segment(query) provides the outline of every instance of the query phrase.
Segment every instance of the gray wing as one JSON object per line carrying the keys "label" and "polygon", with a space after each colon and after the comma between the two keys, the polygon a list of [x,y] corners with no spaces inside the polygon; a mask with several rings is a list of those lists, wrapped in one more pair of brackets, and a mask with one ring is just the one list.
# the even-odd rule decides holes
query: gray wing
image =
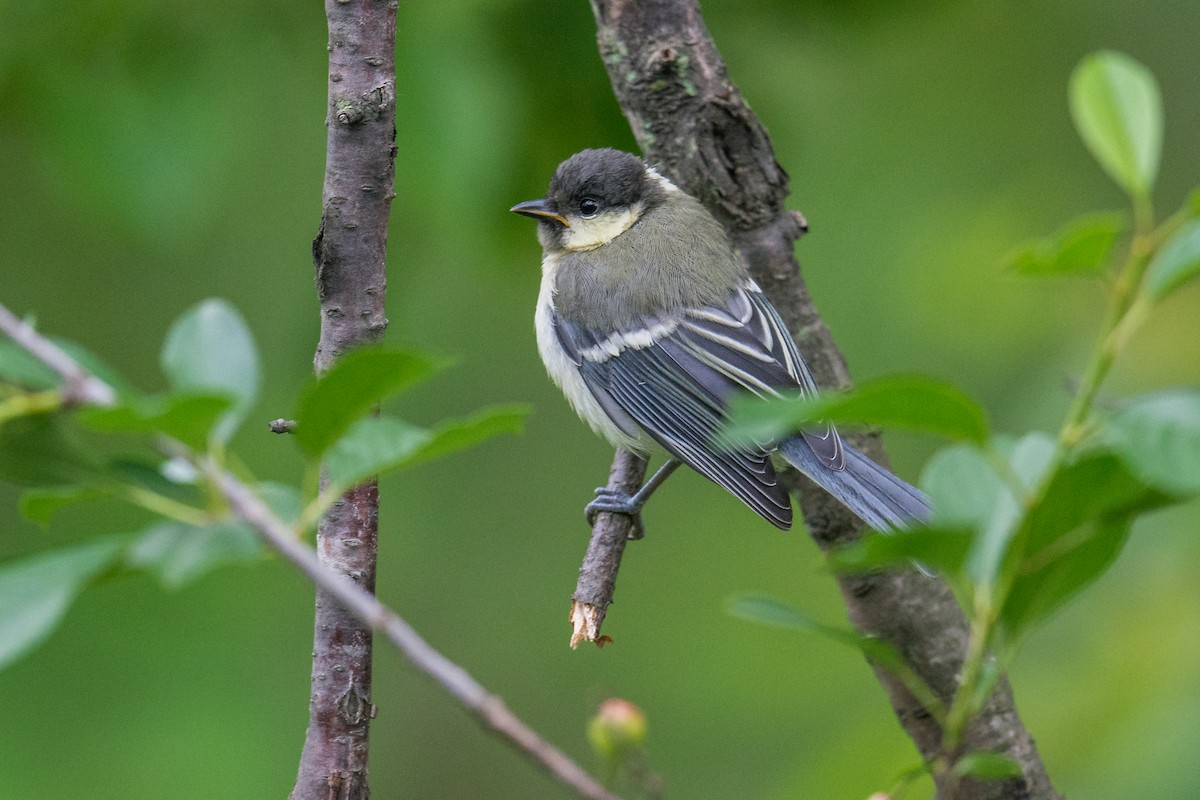
{"label": "gray wing", "polygon": [[[792,338],[778,313],[754,283],[749,282],[732,294],[724,307],[699,309],[686,315],[682,325],[686,345],[704,364],[730,381],[732,391],[748,390],[760,396],[778,396],[779,392],[799,389],[802,393],[816,395],[817,387]],[[843,444],[833,424],[825,423],[801,432],[804,440],[811,447],[819,462],[828,469],[841,470],[846,464]]]}
{"label": "gray wing", "polygon": [[[576,362],[586,383],[603,407],[613,404],[634,420],[667,451],[728,490],[777,527],[790,528],[792,513],[787,493],[778,485],[768,447],[734,451],[713,444],[727,420],[727,404],[733,395],[747,390],[760,394],[774,394],[783,389],[815,390],[812,380],[775,310],[750,284],[731,293],[725,306],[696,308],[676,317],[647,318],[635,330],[597,331],[556,318],[556,330],[565,349]],[[814,453],[831,466],[844,456],[837,432],[830,428],[812,435]]]}

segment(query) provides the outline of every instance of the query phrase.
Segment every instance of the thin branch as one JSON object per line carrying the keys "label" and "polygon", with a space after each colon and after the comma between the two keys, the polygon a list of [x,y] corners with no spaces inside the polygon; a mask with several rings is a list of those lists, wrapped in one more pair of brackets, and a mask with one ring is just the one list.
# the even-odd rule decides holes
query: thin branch
{"label": "thin branch", "polygon": [[[732,82],[700,14],[698,0],[592,0],[600,51],[618,101],[645,155],[682,188],[700,199],[723,224],[756,279],[791,328],[819,386],[841,389],[851,381],[845,360],[807,292],[792,249],[805,227],[802,216],[787,209],[788,175],[776,161],[767,133]],[[906,657],[916,673],[948,705],[954,693],[967,642],[967,623],[948,586],[911,571],[838,578],[850,620],[860,633],[882,639]],[[1033,742],[1018,715],[1007,680],[1002,681],[968,732],[966,747],[1008,754],[1021,765],[1024,779],[986,782],[965,781],[958,787],[938,786],[943,797],[997,800],[1001,798],[1057,798]],[[796,492],[811,535],[823,551],[860,536],[861,524],[831,497],[791,470],[781,477]],[[895,675],[877,666],[875,674],[888,694],[899,720],[927,761],[939,756],[942,728]],[[878,436],[861,436],[855,441],[872,459],[887,464]]]}
{"label": "thin branch", "polygon": [[88,373],[70,356],[50,340],[38,334],[32,325],[19,319],[8,309],[0,304],[0,330],[60,376],[64,380],[63,399],[68,402],[104,406],[113,405],[117,394],[109,385]]}
{"label": "thin branch", "polygon": [[[256,529],[266,542],[306,575],[311,582],[371,630],[381,631],[407,658],[490,728],[555,778],[587,800],[619,800],[585,770],[514,715],[497,695],[491,694],[464,669],[433,648],[411,626],[362,587],[325,566],[314,551],[302,543],[294,531],[275,515],[246,485],[208,459],[197,456],[180,443],[176,454],[189,459],[216,487],[236,515]],[[55,359],[69,373],[100,389],[94,397],[115,396],[113,389],[39,334],[18,322],[27,332],[17,339],[4,321],[17,319],[0,303],[0,329],[34,357],[58,371],[50,359]],[[373,716],[374,706],[365,706],[362,712]],[[112,404],[95,399],[87,402],[98,405]]]}
{"label": "thin branch", "polygon": [[613,795],[560,750],[537,734],[510,711],[499,697],[490,693],[467,672],[432,647],[406,622],[358,585],[324,566],[313,551],[298,540],[294,532],[276,516],[246,485],[208,461],[200,461],[196,464],[210,477],[235,514],[253,526],[274,548],[295,565],[324,592],[370,629],[381,632],[420,670],[429,676],[491,729],[505,738],[528,757],[582,797],[592,800],[618,800]]}
{"label": "thin branch", "polygon": [[[601,646],[609,639],[601,634],[601,628],[609,606],[612,602],[618,570],[625,546],[633,529],[632,519],[629,515],[604,512],[597,515],[592,534],[579,575],[569,617],[572,624],[571,648],[576,648],[581,641],[589,641]],[[644,479],[647,467],[646,460],[628,451],[617,450],[607,485],[609,489],[628,494],[636,492]]]}

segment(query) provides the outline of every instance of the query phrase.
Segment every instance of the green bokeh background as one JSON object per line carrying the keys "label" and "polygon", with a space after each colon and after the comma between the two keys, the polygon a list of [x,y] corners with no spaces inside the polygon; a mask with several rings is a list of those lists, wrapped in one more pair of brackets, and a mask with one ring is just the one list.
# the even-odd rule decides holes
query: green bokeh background
{"label": "green bokeh background", "polygon": [[[582,427],[543,375],[530,322],[540,273],[532,224],[505,209],[541,193],[556,162],[585,146],[635,147],[597,56],[586,2],[445,0],[400,3],[397,192],[389,241],[389,340],[456,357],[459,366],[398,402],[399,412],[423,423],[497,401],[532,401],[528,432],[385,481],[379,594],[548,737],[591,766],[583,728],[598,702],[615,694],[639,704],[650,717],[649,756],[672,798],[864,798],[917,760],[863,659],[831,643],[729,619],[722,606],[736,592],[765,591],[831,623],[845,618],[835,587],[802,529],[782,535],[694,474],[674,478],[648,511],[649,538],[628,549],[606,650],[567,650],[566,608],[587,537],[580,506],[605,476],[611,453]],[[1065,281],[1027,282],[1001,273],[997,261],[1015,244],[1087,211],[1120,208],[1123,199],[1075,139],[1064,93],[1070,70],[1089,50],[1121,48],[1152,67],[1164,90],[1167,134],[1156,201],[1169,212],[1199,180],[1200,114],[1195,68],[1200,5],[1191,0],[1004,3],[709,0],[704,12],[733,77],[766,125],[812,231],[797,246],[812,292],[859,378],[919,370],[956,383],[982,398],[999,430],[1054,429],[1103,310],[1099,286]],[[310,368],[318,327],[309,250],[320,212],[325,103],[325,21],[320,3],[135,0],[59,3],[0,3],[0,299],[47,331],[84,342],[146,389],[162,387],[156,352],[171,319],[205,296],[225,296],[245,313],[265,355],[265,388],[255,419],[285,416]],[[278,561],[223,570],[175,594],[140,576],[89,590],[46,646],[0,674],[0,796],[7,798],[284,798],[292,784],[307,715],[312,589],[288,567]],[[1200,797],[1200,607],[1196,504],[1145,519],[1114,569],[1030,639],[1012,674],[1020,707],[1059,789],[1076,798]],[[376,798],[570,798],[480,726],[393,651],[381,646],[376,659],[371,775]],[[1199,381],[1197,288],[1175,296],[1138,337],[1106,389],[1115,394]],[[120,507],[66,513],[46,532],[16,518],[14,490],[0,486],[0,555],[18,554],[98,532],[135,530],[143,518]],[[234,444],[262,477],[298,480],[295,446],[256,422]],[[918,436],[889,437],[896,469],[913,479],[936,443]]]}

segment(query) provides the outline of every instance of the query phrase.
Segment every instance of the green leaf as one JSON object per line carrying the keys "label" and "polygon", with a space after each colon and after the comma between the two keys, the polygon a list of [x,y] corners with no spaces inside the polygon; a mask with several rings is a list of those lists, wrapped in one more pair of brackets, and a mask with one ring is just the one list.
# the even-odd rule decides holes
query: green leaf
{"label": "green leaf", "polygon": [[270,482],[262,482],[256,486],[256,492],[260,497],[282,521],[290,525],[294,524],[300,517],[302,510],[302,505],[299,492],[294,486]]}
{"label": "green leaf", "polygon": [[166,338],[161,355],[162,368],[176,391],[193,395],[218,395],[230,397],[234,404],[217,425],[213,435],[217,441],[226,442],[250,410],[257,395],[259,382],[259,359],[252,336],[241,315],[225,301],[210,298],[187,312],[174,323]]}
{"label": "green leaf", "polygon": [[1192,389],[1174,389],[1137,398],[1110,419],[1106,429],[1113,446],[1136,475],[1151,486],[1169,494],[1188,496],[1200,493],[1200,391]]}
{"label": "green leaf", "polygon": [[1160,92],[1153,75],[1146,67],[1123,53],[1103,51],[1086,56],[1071,75],[1069,94],[1070,110],[1077,130],[1092,155],[1117,183],[1133,197],[1147,197],[1154,183],[1159,165],[1163,124]]}
{"label": "green leaf", "polygon": [[1007,268],[1019,274],[1033,276],[1092,276],[1104,271],[1114,243],[1125,227],[1125,215],[1118,213],[1105,213],[1085,216],[1071,222],[1049,237],[1024,243],[1005,258]]}
{"label": "green leaf", "polygon": [[19,501],[19,511],[24,518],[42,525],[47,525],[58,511],[67,507],[97,500],[108,496],[108,493],[93,487],[72,486],[32,489],[23,492]]}
{"label": "green leaf", "polygon": [[1148,268],[1147,281],[1147,289],[1154,300],[1160,300],[1200,274],[1200,220],[1195,220],[1186,224],[1178,231],[1160,248]]}
{"label": "green leaf", "polygon": [[262,558],[263,550],[260,539],[249,525],[240,521],[222,521],[209,526],[197,527],[173,521],[156,524],[142,531],[129,549],[125,564],[131,568],[148,570],[156,574],[164,587],[172,590],[180,588],[223,564],[256,562]]}
{"label": "green leaf", "polygon": [[23,656],[46,639],[63,618],[70,605],[82,589],[116,560],[122,547],[122,541],[113,537],[3,562],[0,566],[0,668]]}
{"label": "green leaf", "polygon": [[955,775],[962,777],[969,777],[981,780],[1000,780],[1020,778],[1023,774],[1020,764],[1008,756],[1002,754],[983,751],[975,751],[965,754],[955,762],[953,770]]}
{"label": "green leaf", "polygon": [[1027,511],[1027,525],[1031,533],[1026,542],[1026,553],[1035,557],[1042,548],[1054,547],[1062,536],[1095,519],[1108,516],[1124,516],[1163,505],[1169,498],[1153,490],[1133,475],[1117,455],[1100,450],[1082,454],[1077,460],[1062,467],[1053,476],[1040,501]]}
{"label": "green leaf", "polygon": [[935,433],[954,439],[982,442],[987,440],[989,432],[984,411],[974,400],[954,386],[919,376],[901,376],[865,382],[852,392],[818,397],[798,397],[764,400],[751,396],[737,397],[731,407],[732,420],[727,434],[733,441],[774,441],[792,434],[804,426],[821,420],[864,425],[877,425]]}
{"label": "green leaf", "polygon": [[62,382],[56,373],[10,339],[0,339],[0,380],[32,390],[42,390],[54,388]]}
{"label": "green leaf", "polygon": [[503,433],[520,433],[528,406],[511,405],[484,409],[465,419],[445,421],[433,430],[427,430],[390,417],[367,417],[356,422],[328,451],[325,462],[331,482],[338,487],[350,487],[367,478],[441,457],[469,447]]}
{"label": "green leaf", "polygon": [[745,595],[728,600],[727,609],[731,615],[760,624],[818,634],[830,640],[856,649],[871,661],[893,673],[936,720],[944,720],[945,712],[943,704],[909,665],[898,651],[884,640],[859,634],[854,631],[817,622],[799,610],[766,596],[758,595]]}
{"label": "green leaf", "polygon": [[353,486],[367,478],[400,466],[412,457],[432,436],[430,431],[394,418],[380,416],[360,419],[327,451],[324,463],[330,482],[339,488]]}
{"label": "green leaf", "polygon": [[889,662],[900,659],[893,649],[881,640],[860,635],[854,631],[817,622],[800,610],[769,597],[760,595],[746,595],[731,598],[727,605],[728,614],[742,619],[770,626],[818,634],[829,640],[852,647],[873,658],[884,651],[883,659]]}
{"label": "green leaf", "polygon": [[174,394],[158,397],[126,396],[120,405],[103,408],[82,409],[77,417],[81,425],[92,430],[110,433],[134,433],[159,434],[172,437],[194,448],[203,449],[214,427],[231,406],[232,400],[225,396],[182,394]]}
{"label": "green leaf", "polygon": [[1170,503],[1171,498],[1150,488],[1136,478],[1116,455],[1097,449],[1058,470],[1051,479],[1040,501],[1028,511],[1024,523],[1028,533],[1012,586],[1001,612],[1001,620],[1011,634],[1016,635],[1049,615],[1080,590],[1101,576],[1116,558],[1127,537],[1133,515]]}
{"label": "green leaf", "polygon": [[296,415],[297,425],[294,436],[304,453],[311,458],[319,457],[353,424],[385,398],[401,392],[431,375],[443,365],[421,354],[412,351],[371,348],[354,351],[339,359],[327,373],[313,380],[302,395]]}
{"label": "green leaf", "polygon": [[[64,382],[60,376],[17,344],[6,338],[0,340],[0,380],[32,390],[43,390],[56,388]],[[52,341],[86,370],[105,382],[120,394],[131,390],[122,378],[97,356],[76,343],[51,337]]]}
{"label": "green leaf", "polygon": [[[1009,546],[1022,517],[1021,510],[1027,499],[1042,482],[1052,462],[1056,447],[1054,440],[1042,433],[1035,432],[1019,438],[1008,457],[1008,470],[1012,476],[1011,480],[1004,482],[987,520],[979,532],[966,565],[967,576],[977,584],[993,584],[1009,554]],[[1016,497],[1014,490],[1020,491],[1022,497]],[[1019,485],[1013,486],[1013,479]]]}
{"label": "green leaf", "polygon": [[964,530],[969,531],[964,553],[959,553],[952,540],[941,541],[943,553],[926,554],[921,562],[938,571],[956,585],[960,585],[963,579],[977,580],[988,571],[980,551],[986,534],[991,529],[993,538],[1007,530],[1011,519],[1015,518],[1016,506],[1010,491],[985,458],[974,446],[955,445],[937,452],[927,464],[919,482],[928,495],[932,507],[931,530]]}
{"label": "green leaf", "polygon": [[972,543],[971,532],[963,528],[919,528],[910,530],[898,530],[885,533],[869,533],[851,544],[833,550],[830,554],[831,562],[835,569],[849,573],[862,573],[895,566],[906,566],[913,562],[917,562],[948,577],[955,577],[961,574],[964,562]]}
{"label": "green leaf", "polygon": [[[196,507],[202,506],[205,499],[196,485],[176,483],[163,474],[166,464],[157,462],[149,463],[123,458],[110,461],[101,467],[73,468],[69,465],[58,474],[60,464],[53,461],[49,462],[50,471],[43,475],[41,480],[18,481],[37,487],[25,491],[20,498],[20,512],[31,521],[46,525],[58,511],[66,507],[113,497],[129,499],[132,492],[139,490],[160,495],[171,500]],[[10,462],[6,464],[0,463],[0,468],[14,465]]]}
{"label": "green leaf", "polygon": [[1003,483],[983,455],[974,447],[967,445],[953,445],[939,451],[927,462],[919,482],[929,497],[933,510],[931,525],[950,528],[965,527],[980,531],[990,518],[998,496],[1004,488]]}
{"label": "green leaf", "polygon": [[431,432],[433,436],[415,455],[412,461],[404,466],[409,466],[449,455],[471,447],[502,434],[519,434],[523,432],[524,421],[533,408],[527,404],[514,403],[497,405],[482,409],[465,418],[440,422]]}
{"label": "green leaf", "polygon": [[0,429],[10,420],[28,416],[36,416],[63,410],[65,406],[61,398],[55,390],[33,391],[27,391],[19,388],[14,391],[9,391],[7,386],[0,384]]}
{"label": "green leaf", "polygon": [[112,388],[120,396],[133,393],[137,390],[127,382],[125,378],[95,354],[76,342],[52,337],[52,341],[84,368],[88,372],[98,378]]}
{"label": "green leaf", "polygon": [[102,468],[98,461],[75,442],[72,430],[68,427],[66,415],[59,413],[46,413],[12,418],[0,427],[0,479],[24,486],[58,486],[94,482],[102,476]]}
{"label": "green leaf", "polygon": [[1129,516],[1092,520],[1075,535],[1062,539],[1063,546],[1025,558],[1022,572],[1013,581],[999,618],[1011,637],[1016,637],[1053,613],[1077,593],[1100,577],[1116,559],[1128,538],[1131,522]]}
{"label": "green leaf", "polygon": [[1039,484],[1054,452],[1054,441],[1042,433],[1033,433],[1017,441],[1008,454],[998,453],[993,458],[1006,460],[1006,479],[997,473],[997,467],[975,448],[964,445],[951,446],[934,455],[924,470],[921,483],[930,498],[933,509],[932,527],[949,529],[966,528],[972,531],[971,548],[963,565],[964,575],[976,584],[989,584],[994,581],[1005,559],[1023,504],[1014,494],[1015,489],[1025,495]]}

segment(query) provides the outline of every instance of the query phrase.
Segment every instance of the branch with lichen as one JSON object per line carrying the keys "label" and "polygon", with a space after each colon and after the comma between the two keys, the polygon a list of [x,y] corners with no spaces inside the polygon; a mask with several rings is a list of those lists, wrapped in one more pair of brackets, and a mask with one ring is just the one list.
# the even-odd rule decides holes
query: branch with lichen
{"label": "branch with lichen", "polygon": [[[618,101],[647,160],[698,199],[722,222],[753,276],[791,329],[818,385],[830,390],[850,386],[849,372],[843,356],[807,291],[794,255],[794,242],[807,229],[802,216],[785,208],[790,188],[787,174],[777,162],[766,131],[729,77],[695,0],[592,0],[600,52]],[[968,640],[967,623],[948,585],[910,570],[837,577],[850,620],[860,634],[878,638],[905,655],[915,674],[948,706],[954,696]],[[1002,679],[985,708],[973,721],[964,737],[971,748],[1006,754],[1022,767],[1021,779],[963,783],[957,798],[1057,798],[1030,735],[1019,718],[1008,682]],[[863,525],[833,498],[790,469],[780,477],[796,494],[811,535],[824,552],[860,537]],[[896,674],[878,665],[872,665],[901,723],[925,759],[934,759],[941,750],[943,729]],[[610,533],[612,521],[600,517],[594,529],[588,560],[604,566],[608,601],[625,544]],[[855,445],[884,467],[888,464],[877,433],[853,437]],[[600,641],[601,612],[594,626],[583,625],[584,639]],[[616,477],[624,474],[619,453],[612,469]],[[580,618],[573,613],[574,637],[580,636]]]}

